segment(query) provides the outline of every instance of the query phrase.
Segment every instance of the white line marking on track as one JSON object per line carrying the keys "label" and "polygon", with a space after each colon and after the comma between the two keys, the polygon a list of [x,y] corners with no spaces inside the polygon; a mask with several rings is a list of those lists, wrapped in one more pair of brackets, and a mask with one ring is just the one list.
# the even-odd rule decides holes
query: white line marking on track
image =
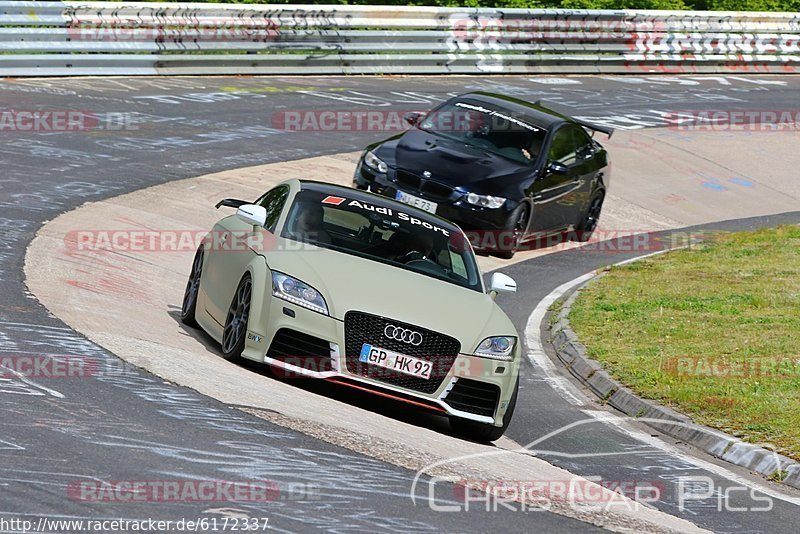
{"label": "white line marking on track", "polygon": [[[525,335],[528,348],[527,357],[534,367],[544,373],[546,382],[569,403],[576,406],[592,404],[594,399],[589,398],[557,369],[545,352],[540,333],[540,327],[550,306],[571,289],[597,276],[599,270],[594,270],[557,287],[537,304],[526,323]],[[632,428],[625,423],[626,416],[621,417],[604,411],[580,410],[585,414],[624,433],[637,440],[732,482],[753,489],[771,497],[800,506],[800,499],[780,492],[762,484],[746,479],[723,467],[687,454],[659,439]],[[621,266],[664,253],[670,250],[662,250],[619,262],[612,266]]]}
{"label": "white line marking on track", "polygon": [[4,369],[13,374],[21,381],[26,384],[30,386],[45,392],[56,398],[65,398],[63,394],[55,390],[46,387],[34,382],[30,380],[23,374],[15,370],[2,365],[0,365],[0,368]]}
{"label": "white line marking on track", "polygon": [[527,321],[525,333],[527,348],[527,357],[536,370],[540,370],[544,375],[544,380],[563,397],[569,403],[576,406],[586,404],[590,402],[571,381],[562,375],[545,353],[540,334],[540,326],[550,306],[570,289],[589,280],[595,276],[597,272],[593,271],[558,287],[541,301],[535,308]]}
{"label": "white line marking on track", "polygon": [[0,440],[0,450],[25,450],[25,448],[23,447],[8,441],[4,440]]}
{"label": "white line marking on track", "polygon": [[703,469],[742,486],[749,487],[769,496],[800,506],[800,498],[790,496],[768,487],[749,480],[734,473],[722,466],[686,454],[658,438],[632,428],[625,424],[626,417],[622,417],[606,412],[599,412],[584,410],[584,413],[602,422],[613,426],[625,434],[650,446]]}

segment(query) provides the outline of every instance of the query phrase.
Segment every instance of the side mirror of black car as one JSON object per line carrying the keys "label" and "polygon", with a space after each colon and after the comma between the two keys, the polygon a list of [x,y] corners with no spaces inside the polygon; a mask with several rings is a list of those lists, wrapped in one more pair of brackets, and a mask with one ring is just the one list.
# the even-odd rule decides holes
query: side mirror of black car
{"label": "side mirror of black car", "polygon": [[417,112],[408,112],[403,115],[403,118],[409,125],[414,126],[418,124],[421,120],[423,116],[423,113]]}
{"label": "side mirror of black car", "polygon": [[568,166],[556,161],[548,163],[547,170],[548,173],[557,174],[566,174],[570,171]]}

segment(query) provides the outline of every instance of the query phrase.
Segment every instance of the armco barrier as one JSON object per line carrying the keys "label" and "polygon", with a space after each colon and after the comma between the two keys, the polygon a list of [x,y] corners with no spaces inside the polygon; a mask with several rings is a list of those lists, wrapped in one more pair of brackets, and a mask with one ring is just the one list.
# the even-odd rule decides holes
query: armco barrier
{"label": "armco barrier", "polygon": [[548,10],[316,5],[193,4],[189,3],[26,2],[0,1],[0,76],[20,76],[203,74],[340,74],[643,73],[700,73],[723,72],[794,73],[800,68],[800,14],[589,10]]}

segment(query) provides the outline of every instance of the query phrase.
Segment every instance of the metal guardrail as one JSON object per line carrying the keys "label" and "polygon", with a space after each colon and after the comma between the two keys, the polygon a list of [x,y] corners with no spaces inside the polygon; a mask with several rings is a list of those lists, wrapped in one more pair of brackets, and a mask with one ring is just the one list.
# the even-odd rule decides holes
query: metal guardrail
{"label": "metal guardrail", "polygon": [[354,74],[627,73],[696,73],[729,72],[789,73],[800,72],[800,13],[746,13],[603,10],[546,10],[363,6],[308,6],[233,4],[185,4],[0,1],[0,76],[219,74]]}

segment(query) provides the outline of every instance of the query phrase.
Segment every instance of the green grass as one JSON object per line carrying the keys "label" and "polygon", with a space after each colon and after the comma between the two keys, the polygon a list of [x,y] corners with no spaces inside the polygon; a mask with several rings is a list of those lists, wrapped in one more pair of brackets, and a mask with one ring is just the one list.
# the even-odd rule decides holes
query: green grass
{"label": "green grass", "polygon": [[800,226],[784,226],[779,228],[723,235],[694,249],[681,250],[613,269],[583,291],[572,308],[570,320],[581,341],[589,348],[589,353],[613,375],[642,396],[673,407],[691,416],[696,422],[718,428],[753,443],[766,444],[789,456],[800,460]]}

